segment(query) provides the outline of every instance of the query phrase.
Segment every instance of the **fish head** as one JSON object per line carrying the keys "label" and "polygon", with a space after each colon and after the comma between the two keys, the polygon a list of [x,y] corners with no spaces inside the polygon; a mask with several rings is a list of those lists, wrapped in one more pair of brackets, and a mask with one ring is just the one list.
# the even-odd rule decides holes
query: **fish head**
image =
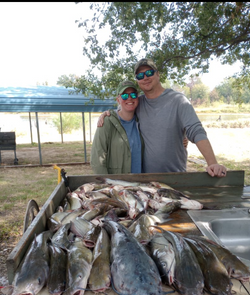
{"label": "fish head", "polygon": [[250,282],[250,271],[248,267],[243,264],[239,263],[238,264],[239,268],[233,268],[235,269],[230,268],[229,272],[231,277],[235,279],[239,280],[243,282]]}
{"label": "fish head", "polygon": [[227,284],[228,285],[223,285],[223,287],[221,283],[221,287],[219,289],[216,287],[210,286],[209,291],[212,294],[226,295],[231,294],[231,285]]}
{"label": "fish head", "polygon": [[35,295],[39,293],[44,286],[46,281],[46,280],[45,276],[41,275],[33,280],[24,280],[23,282],[17,283],[14,287],[14,289],[12,295]]}
{"label": "fish head", "polygon": [[18,271],[15,276],[13,285],[14,287],[12,295],[35,295],[39,293],[46,284],[48,278],[49,268],[48,264],[46,260],[36,259],[38,260],[36,260],[31,261],[28,266],[25,262],[20,272]]}
{"label": "fish head", "polygon": [[132,220],[136,218],[136,217],[140,212],[138,208],[130,207],[129,212],[129,216]]}
{"label": "fish head", "polygon": [[82,295],[84,294],[86,289],[84,288],[78,287],[80,288],[74,289],[70,288],[62,294],[66,295]]}

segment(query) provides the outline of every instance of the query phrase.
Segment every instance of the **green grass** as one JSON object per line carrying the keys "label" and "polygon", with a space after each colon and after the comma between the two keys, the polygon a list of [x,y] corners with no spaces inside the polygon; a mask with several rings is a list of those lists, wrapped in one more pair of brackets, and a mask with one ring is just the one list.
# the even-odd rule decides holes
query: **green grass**
{"label": "green grass", "polygon": [[[58,171],[52,167],[12,168],[6,169],[2,168],[0,175],[0,185],[1,189],[0,200],[0,229],[1,227],[0,236],[0,240],[11,236],[22,235],[22,231],[26,208],[29,200],[34,199],[38,204],[40,209],[43,206],[58,184]],[[72,166],[60,167],[65,169],[67,175],[88,175],[93,174],[92,170],[89,165],[74,165]]]}
{"label": "green grass", "polygon": [[3,207],[4,212],[5,210],[9,210],[13,208],[13,203],[7,203],[9,204],[4,204]]}
{"label": "green grass", "polygon": [[14,237],[18,237],[20,234],[20,229],[21,227],[22,229],[23,225],[19,220],[18,222],[14,222],[9,225],[6,225],[1,227],[0,236],[0,241],[2,240],[6,240],[8,239],[10,235]]}
{"label": "green grass", "polygon": [[[218,163],[223,163],[224,166],[227,167],[227,170],[232,170],[236,171],[239,170],[243,170],[245,173],[244,181],[244,185],[249,186],[250,184],[250,179],[249,160],[243,161],[237,161],[230,159],[228,159],[219,155],[216,155],[216,156]],[[193,163],[193,167],[199,172],[204,172],[204,166],[203,166]],[[201,156],[199,156],[196,158],[203,160],[205,159]]]}

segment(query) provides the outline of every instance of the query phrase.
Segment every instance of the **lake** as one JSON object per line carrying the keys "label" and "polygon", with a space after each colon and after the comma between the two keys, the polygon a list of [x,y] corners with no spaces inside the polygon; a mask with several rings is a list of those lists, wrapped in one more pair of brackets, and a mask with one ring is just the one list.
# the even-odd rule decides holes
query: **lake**
{"label": "lake", "polygon": [[[31,141],[29,118],[29,113],[0,113],[0,131],[4,132],[8,132],[12,131],[16,132],[16,144],[26,143],[30,143]],[[60,116],[59,113],[38,113],[39,123],[40,138],[41,142],[61,142],[61,136],[53,124],[52,120],[53,116]],[[250,119],[250,114],[198,114],[199,119],[203,122],[216,121],[221,115],[221,121],[240,120],[245,120]],[[97,124],[98,119],[101,113],[91,113],[91,129],[86,127],[86,141],[92,141],[94,136]],[[83,141],[83,130],[76,130],[69,134],[63,134],[63,141]],[[33,142],[38,142],[37,138],[37,134],[36,121],[35,113],[31,113],[32,136]],[[87,117],[89,120],[89,113],[85,113],[85,118]]]}

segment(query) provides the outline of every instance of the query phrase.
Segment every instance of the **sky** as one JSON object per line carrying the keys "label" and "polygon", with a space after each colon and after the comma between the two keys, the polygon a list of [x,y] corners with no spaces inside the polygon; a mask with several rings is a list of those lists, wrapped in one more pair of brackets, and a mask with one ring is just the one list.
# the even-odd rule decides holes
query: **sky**
{"label": "sky", "polygon": [[[91,15],[88,2],[75,4],[75,2],[0,2],[0,86],[33,86],[47,82],[49,86],[54,86],[61,75],[67,75],[71,74],[84,75],[90,66],[89,60],[83,56],[83,49],[84,43],[83,34],[83,30],[78,27],[74,20],[87,18]],[[216,61],[212,61],[209,74],[204,74],[201,77],[202,82],[210,88],[211,90],[222,82],[225,77],[232,75],[240,69],[240,65],[236,64],[232,66],[226,65],[221,65]],[[105,39],[105,34],[101,34]]]}

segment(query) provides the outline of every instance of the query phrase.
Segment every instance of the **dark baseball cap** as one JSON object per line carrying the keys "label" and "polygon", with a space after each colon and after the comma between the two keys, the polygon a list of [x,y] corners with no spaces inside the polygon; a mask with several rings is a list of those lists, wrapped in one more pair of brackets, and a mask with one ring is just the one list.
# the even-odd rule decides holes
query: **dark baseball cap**
{"label": "dark baseball cap", "polygon": [[157,68],[155,64],[152,59],[142,58],[144,59],[139,60],[135,66],[134,70],[134,74],[136,74],[138,69],[139,69],[140,66],[145,66],[145,65],[150,67],[154,70],[157,71]]}
{"label": "dark baseball cap", "polygon": [[136,91],[137,92],[138,92],[136,84],[131,81],[125,80],[127,81],[120,82],[117,88],[117,95],[119,95],[123,93],[127,88],[131,88],[130,87],[135,89]]}

